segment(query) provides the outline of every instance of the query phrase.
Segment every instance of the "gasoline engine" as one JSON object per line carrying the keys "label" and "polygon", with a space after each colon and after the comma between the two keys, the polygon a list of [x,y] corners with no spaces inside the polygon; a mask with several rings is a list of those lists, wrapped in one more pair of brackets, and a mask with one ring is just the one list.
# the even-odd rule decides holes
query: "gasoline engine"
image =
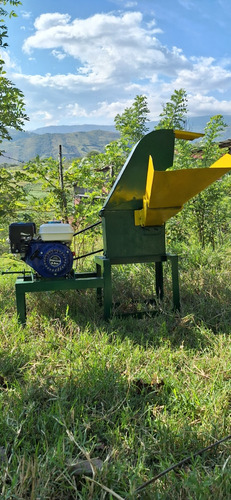
{"label": "gasoline engine", "polygon": [[36,271],[40,276],[47,278],[53,278],[66,276],[71,272],[73,263],[73,254],[70,248],[73,235],[73,230],[70,224],[57,222],[49,222],[40,226],[38,235],[36,235],[36,226],[32,221],[27,223],[12,223],[9,228],[9,236],[11,252],[15,254],[20,254],[22,260]]}

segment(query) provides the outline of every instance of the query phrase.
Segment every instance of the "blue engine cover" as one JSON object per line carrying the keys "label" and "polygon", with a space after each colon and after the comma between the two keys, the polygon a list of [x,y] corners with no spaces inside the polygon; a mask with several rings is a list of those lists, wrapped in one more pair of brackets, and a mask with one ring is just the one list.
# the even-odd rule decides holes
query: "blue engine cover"
{"label": "blue engine cover", "polygon": [[71,271],[73,263],[73,256],[71,251],[69,247],[64,244],[57,242],[50,242],[36,241],[32,240],[29,245],[28,250],[24,259],[26,263],[30,266],[40,275],[45,278],[52,278],[65,276],[67,274]]}

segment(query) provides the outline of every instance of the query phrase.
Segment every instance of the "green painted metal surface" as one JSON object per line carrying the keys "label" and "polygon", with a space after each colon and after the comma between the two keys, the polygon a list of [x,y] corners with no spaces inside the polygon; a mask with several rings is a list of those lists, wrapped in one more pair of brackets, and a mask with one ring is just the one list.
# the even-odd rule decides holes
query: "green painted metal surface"
{"label": "green painted metal surface", "polygon": [[143,198],[146,186],[148,162],[149,156],[151,153],[157,171],[162,171],[170,167],[173,162],[174,144],[175,136],[173,130],[158,130],[150,133],[143,137],[135,147],[132,152],[121,171],[101,211],[103,230],[104,254],[107,258],[110,258],[112,263],[156,261],[157,255],[161,261],[161,256],[165,255],[165,230],[164,225],[160,226],[142,227],[135,224],[135,210],[143,207]]}
{"label": "green painted metal surface", "polygon": [[130,210],[116,211],[109,210],[104,212],[104,217],[102,218],[103,230],[104,255],[114,263],[123,262],[143,262],[149,260],[153,260],[154,256],[165,254],[165,230],[164,226],[148,227],[135,226],[134,221],[134,211]]}
{"label": "green painted metal surface", "polygon": [[[135,210],[143,208],[143,198],[146,187],[149,156],[152,156],[156,171],[164,171],[172,166],[173,162],[175,134],[173,130],[157,130],[146,135],[134,148],[119,175],[100,213],[102,217],[104,253],[104,258],[96,257],[96,261],[102,266],[103,273],[107,275],[107,282],[111,282],[111,272],[107,272],[105,267],[107,261],[110,265],[143,262],[155,262],[156,276],[156,295],[161,300],[164,294],[163,277],[163,262],[170,259],[172,268],[173,306],[176,310],[180,308],[179,293],[178,266],[177,256],[167,256],[165,245],[165,228],[164,224],[156,226],[143,227],[135,224]],[[105,316],[109,315],[112,307],[111,286],[109,292],[104,290],[107,304]]]}
{"label": "green painted metal surface", "polygon": [[103,276],[103,281],[104,285],[103,290],[103,297],[104,319],[108,320],[111,314],[112,310],[112,288],[111,267],[111,263],[110,259],[108,259],[102,256],[96,256],[95,259],[97,270],[97,275]]}
{"label": "green painted metal surface", "polygon": [[[164,296],[163,271],[163,262],[170,260],[171,265],[172,275],[172,291],[173,309],[180,310],[180,296],[179,289],[178,266],[178,255],[165,254],[165,256],[159,257],[161,256],[152,257],[152,262],[155,262],[156,274],[156,295],[161,301]],[[111,272],[112,264],[119,264],[121,263],[126,264],[126,259],[122,260],[122,262],[115,262],[115,261],[102,256],[96,256],[95,259],[96,264],[99,270],[99,274],[104,276],[104,287],[103,291],[104,297],[104,317],[107,321],[111,315],[112,309],[112,279]]]}
{"label": "green painted metal surface", "polygon": [[119,210],[140,209],[143,205],[143,196],[145,192],[147,174],[147,170],[149,155],[152,156],[156,171],[162,171],[172,166],[173,162],[175,134],[173,130],[158,130],[149,133],[142,138],[133,149],[129,157],[116,180],[113,187],[106,200],[101,212],[102,217],[107,210]]}
{"label": "green painted metal surface", "polygon": [[67,279],[63,278],[54,278],[50,279],[40,278],[32,274],[29,276],[18,277],[15,284],[17,311],[19,322],[23,324],[26,322],[26,298],[25,294],[29,292],[59,291],[60,290],[81,290],[91,288],[97,289],[98,294],[98,289],[104,288],[104,277],[100,274],[96,272],[88,273],[76,273],[71,277]]}

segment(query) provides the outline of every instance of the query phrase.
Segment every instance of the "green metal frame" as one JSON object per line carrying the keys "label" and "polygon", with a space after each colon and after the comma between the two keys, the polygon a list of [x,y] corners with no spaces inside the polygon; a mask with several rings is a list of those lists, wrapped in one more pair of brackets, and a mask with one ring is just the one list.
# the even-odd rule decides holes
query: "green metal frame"
{"label": "green metal frame", "polygon": [[97,289],[97,296],[100,297],[102,288],[107,288],[104,283],[105,279],[96,269],[96,272],[82,273],[74,273],[73,277],[65,278],[57,278],[47,279],[38,277],[32,273],[28,276],[24,276],[18,277],[15,284],[17,313],[19,322],[22,324],[26,324],[26,293],[29,292],[56,291],[63,290],[81,290],[91,288]]}
{"label": "green metal frame", "polygon": [[[67,278],[46,279],[37,276],[32,273],[29,275],[25,275],[17,278],[15,285],[18,321],[22,324],[26,324],[26,293],[49,291],[71,290],[96,289],[98,302],[103,305],[104,319],[107,320],[110,318],[112,311],[112,282],[111,269],[112,265],[128,263],[126,259],[122,259],[114,261],[103,256],[95,256],[96,272],[82,273],[74,273],[73,277]],[[163,256],[153,256],[148,259],[138,259],[138,262],[155,262],[156,276],[156,290],[157,298],[162,300],[164,295],[163,278],[163,262],[170,260],[172,269],[172,281],[173,303],[174,310],[180,310],[179,280],[178,277],[178,256],[167,254]]]}
{"label": "green metal frame", "polygon": [[[146,258],[137,260],[134,262],[155,262],[156,280],[156,294],[158,299],[162,300],[164,296],[163,275],[163,262],[169,261],[171,262],[172,278],[172,288],[173,306],[174,310],[180,310],[179,276],[178,269],[178,255],[172,254],[166,254],[162,256],[153,256],[148,259]],[[104,317],[107,321],[111,315],[112,311],[112,282],[111,271],[112,265],[121,264],[128,264],[127,260],[122,258],[115,261],[104,256],[96,256],[95,260],[97,268],[97,273],[100,277],[102,275],[104,279]],[[99,299],[101,296],[101,288],[99,291]]]}

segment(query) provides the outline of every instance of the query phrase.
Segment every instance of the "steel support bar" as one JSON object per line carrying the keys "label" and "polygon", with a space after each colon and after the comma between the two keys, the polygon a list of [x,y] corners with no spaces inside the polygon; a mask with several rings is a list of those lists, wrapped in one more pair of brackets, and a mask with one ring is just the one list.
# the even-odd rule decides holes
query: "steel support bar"
{"label": "steel support bar", "polygon": [[[111,314],[112,306],[112,289],[111,268],[111,264],[110,259],[107,258],[102,256],[96,256],[95,259],[96,264],[97,268],[97,274],[103,277],[103,287],[101,287],[104,291],[103,303],[104,307],[104,320],[108,320]],[[98,297],[100,298],[101,291],[98,290],[97,293]]]}
{"label": "steel support bar", "polygon": [[28,292],[57,291],[60,290],[81,290],[89,288],[93,288],[98,290],[104,287],[104,281],[103,277],[97,276],[97,273],[76,273],[73,277],[66,279],[58,279],[60,278],[50,279],[36,278],[32,275],[29,277],[19,277],[16,281],[15,285],[16,297],[16,302],[18,318],[20,323],[25,324],[26,320],[26,303],[25,294]]}
{"label": "steel support bar", "polygon": [[158,299],[162,300],[163,298],[164,293],[163,284],[163,263],[161,262],[155,262],[156,278],[156,294]]}
{"label": "steel support bar", "polygon": [[[76,273],[70,278],[66,279],[62,278],[48,279],[38,278],[33,275],[19,277],[15,283],[17,311],[19,322],[25,325],[26,319],[26,301],[25,294],[29,292],[56,291],[61,290],[81,290],[91,288],[96,289],[98,301],[102,304],[102,288],[103,290],[103,299],[104,319],[108,320],[111,314],[112,308],[112,288],[111,265],[118,264],[103,256],[95,256],[96,272]],[[163,261],[170,260],[171,264],[172,280],[173,306],[175,310],[180,310],[179,276],[178,275],[178,255],[167,254],[162,256],[156,256],[152,259],[155,263],[156,273],[156,294],[159,299],[163,299],[164,292],[163,285]]]}
{"label": "steel support bar", "polygon": [[[170,254],[153,256],[152,261],[155,262],[156,278],[156,293],[158,298],[162,300],[164,295],[163,276],[163,262],[170,260],[171,264],[172,278],[172,286],[173,306],[174,310],[180,310],[180,297],[179,286],[178,263],[178,256]],[[112,289],[111,266],[118,264],[126,264],[128,263],[126,258],[122,259],[111,259],[101,256],[96,256],[95,258],[97,273],[98,277],[103,273],[104,285],[103,287],[104,291],[104,318],[107,319],[110,317],[112,309]],[[97,295],[102,304],[102,290],[97,288]],[[148,262],[150,262],[151,258],[148,258]],[[139,263],[139,258],[137,260]]]}
{"label": "steel support bar", "polygon": [[174,309],[180,311],[180,300],[179,281],[178,261],[178,255],[175,255],[167,254],[167,258],[171,261],[172,279],[173,302],[173,305]]}

